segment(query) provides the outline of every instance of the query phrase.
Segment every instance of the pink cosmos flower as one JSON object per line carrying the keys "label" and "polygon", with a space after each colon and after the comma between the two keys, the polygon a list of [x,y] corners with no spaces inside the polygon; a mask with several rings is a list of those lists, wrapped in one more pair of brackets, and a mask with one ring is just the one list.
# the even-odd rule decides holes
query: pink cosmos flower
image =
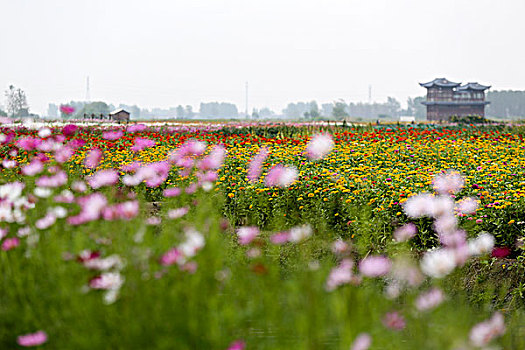
{"label": "pink cosmos flower", "polygon": [[189,212],[189,208],[187,207],[183,207],[181,208],[169,210],[167,214],[168,218],[172,219],[176,219],[181,217],[185,215]]}
{"label": "pink cosmos flower", "polygon": [[134,124],[129,126],[128,126],[126,131],[130,133],[139,132],[141,132],[147,129],[147,126],[143,124]]}
{"label": "pink cosmos flower", "polygon": [[15,144],[17,147],[26,151],[30,151],[36,149],[42,142],[43,141],[39,138],[29,137],[24,137],[26,138],[21,138],[16,141]]}
{"label": "pink cosmos flower", "polygon": [[69,125],[65,125],[62,129],[62,134],[67,137],[67,136],[71,136],[75,134],[77,132],[78,128],[79,127],[73,124],[67,124]]}
{"label": "pink cosmos flower", "polygon": [[8,229],[6,228],[0,228],[0,241],[5,237],[6,237],[8,233]]}
{"label": "pink cosmos flower", "polygon": [[45,139],[47,140],[43,140],[37,148],[39,151],[46,152],[50,153],[51,152],[56,148],[61,146],[61,143],[59,143],[52,139]]}
{"label": "pink cosmos flower", "polygon": [[260,175],[262,170],[262,166],[264,162],[268,156],[269,153],[267,148],[265,147],[264,147],[259,150],[258,154],[254,157],[250,163],[247,173],[247,177],[250,182],[254,182],[258,179]]}
{"label": "pink cosmos flower", "polygon": [[442,245],[449,247],[454,247],[461,246],[466,244],[466,232],[463,230],[454,230],[454,231],[439,233],[438,236]]}
{"label": "pink cosmos flower", "polygon": [[139,202],[135,200],[131,201],[120,203],[106,207],[102,209],[102,217],[106,220],[112,220],[121,219],[128,220],[137,216],[139,212]]}
{"label": "pink cosmos flower", "polygon": [[187,154],[198,156],[202,155],[205,152],[206,148],[206,143],[201,141],[195,140],[191,140],[187,142],[180,148],[184,148],[182,152],[187,152]]}
{"label": "pink cosmos flower", "polygon": [[410,197],[403,205],[404,212],[411,218],[419,218],[425,216],[431,216],[432,212],[431,208],[434,200],[433,196],[427,193],[422,193],[415,196]]}
{"label": "pink cosmos flower", "polygon": [[334,254],[338,254],[340,255],[345,253],[348,252],[349,248],[350,248],[348,244],[341,239],[338,239],[332,243],[332,251]]}
{"label": "pink cosmos flower", "polygon": [[463,188],[464,184],[464,180],[460,173],[453,171],[449,171],[445,173],[435,176],[433,182],[434,189],[441,195],[450,195],[455,193],[459,191]]}
{"label": "pink cosmos flower", "polygon": [[146,148],[152,147],[156,145],[156,142],[153,140],[145,138],[136,138],[135,141],[134,145],[130,148],[133,152],[137,152],[141,151]]}
{"label": "pink cosmos flower", "polygon": [[325,289],[328,291],[332,291],[341,285],[346,284],[353,282],[354,278],[352,270],[354,265],[353,261],[349,259],[344,259],[338,266],[333,268],[330,273],[327,280]]}
{"label": "pink cosmos flower", "polygon": [[471,214],[476,212],[478,205],[477,200],[473,199],[475,198],[468,197],[459,202],[458,210],[463,214]]}
{"label": "pink cosmos flower", "polygon": [[97,189],[104,186],[109,186],[113,185],[117,183],[119,179],[119,175],[117,171],[113,169],[103,169],[105,170],[100,170],[95,173],[87,178],[88,183],[93,189]]}
{"label": "pink cosmos flower", "polygon": [[290,236],[289,232],[278,232],[280,233],[273,234],[270,238],[270,240],[272,243],[277,245],[286,243],[290,240]]}
{"label": "pink cosmos flower", "polygon": [[383,325],[388,328],[395,331],[400,331],[404,329],[406,325],[406,322],[402,315],[397,312],[398,311],[394,311],[392,312],[386,313],[382,320]]}
{"label": "pink cosmos flower", "polygon": [[40,187],[49,187],[54,188],[62,186],[66,184],[68,179],[67,175],[64,171],[60,170],[56,174],[49,176],[42,176],[38,178],[35,182],[36,185]]}
{"label": "pink cosmos flower", "polygon": [[448,215],[444,215],[437,217],[433,225],[433,226],[435,230],[438,234],[445,235],[454,233],[457,229],[457,222],[458,224],[457,218],[451,213],[446,214]]}
{"label": "pink cosmos flower", "polygon": [[371,336],[367,333],[362,333],[357,336],[352,345],[350,349],[351,350],[367,350],[370,346],[372,342],[372,340]]}
{"label": "pink cosmos flower", "polygon": [[456,265],[456,255],[452,249],[437,249],[430,251],[426,252],[420,262],[422,272],[431,277],[436,278],[441,278],[447,275],[455,269]]}
{"label": "pink cosmos flower", "polygon": [[43,163],[37,159],[33,159],[30,163],[22,167],[21,171],[24,175],[29,176],[33,176],[43,171],[44,167]]}
{"label": "pink cosmos flower", "polygon": [[39,346],[47,341],[47,334],[43,331],[39,331],[35,333],[18,336],[17,341],[17,342],[20,346],[27,347]]}
{"label": "pink cosmos flower", "polygon": [[226,150],[223,146],[220,145],[213,147],[209,154],[200,161],[197,166],[199,169],[204,170],[217,169],[221,167],[224,161],[226,154]]}
{"label": "pink cosmos flower", "polygon": [[78,149],[79,148],[84,146],[86,142],[85,140],[81,139],[72,139],[65,145],[68,147],[74,150]]}
{"label": "pink cosmos flower", "polygon": [[61,105],[60,107],[60,111],[64,114],[68,116],[74,113],[75,109],[74,107],[67,105]]}
{"label": "pink cosmos flower", "polygon": [[185,192],[187,194],[191,194],[195,193],[198,187],[199,186],[195,183],[191,183],[193,184],[188,185],[188,187],[186,187]]}
{"label": "pink cosmos flower", "polygon": [[390,271],[392,263],[389,259],[383,256],[370,256],[365,258],[361,261],[359,265],[359,269],[362,275],[369,277],[378,277],[386,275]]}
{"label": "pink cosmos flower", "polygon": [[2,166],[7,169],[11,169],[17,166],[18,164],[15,160],[3,159],[2,162]]}
{"label": "pink cosmos flower", "polygon": [[47,213],[44,217],[40,219],[35,222],[35,227],[41,230],[47,229],[48,228],[53,225],[56,221],[56,216],[51,213]]}
{"label": "pink cosmos flower", "polygon": [[74,149],[71,149],[73,148],[66,146],[62,146],[64,147],[58,148],[55,152],[55,160],[59,163],[64,163],[68,161],[74,153]]}
{"label": "pink cosmos flower", "polygon": [[334,142],[332,136],[328,134],[318,134],[313,136],[311,140],[307,146],[306,151],[307,157],[312,160],[318,160],[324,158],[332,150],[334,146]]}
{"label": "pink cosmos flower", "polygon": [[124,280],[119,272],[107,272],[93,278],[89,282],[89,287],[93,289],[113,290],[118,289],[122,286]]}
{"label": "pink cosmos flower", "polygon": [[244,350],[245,348],[245,342],[242,340],[237,340],[233,342],[229,345],[229,346],[227,350]]}
{"label": "pink cosmos flower", "polygon": [[238,241],[239,239],[239,244],[243,245],[247,245],[253,241],[259,234],[260,232],[258,228],[254,226],[250,226],[248,227],[241,227],[237,229]]}
{"label": "pink cosmos flower", "polygon": [[87,154],[84,160],[84,164],[87,168],[94,169],[98,166],[102,158],[102,152],[99,148],[94,148]]}
{"label": "pink cosmos flower", "polygon": [[19,238],[15,237],[11,237],[13,238],[8,238],[3,241],[1,248],[4,251],[8,251],[17,247],[20,243],[20,242]]}
{"label": "pink cosmos flower", "polygon": [[142,163],[137,161],[134,161],[134,162],[127,164],[122,165],[120,168],[122,171],[127,172],[133,172],[139,169],[142,165]]}
{"label": "pink cosmos flower", "polygon": [[414,237],[417,232],[417,228],[413,223],[409,223],[395,230],[394,234],[394,238],[397,242],[401,242],[406,241]]}
{"label": "pink cosmos flower", "polygon": [[81,211],[78,215],[74,216],[68,217],[67,222],[72,225],[79,225],[87,222],[92,221],[99,219],[103,209],[107,204],[107,200],[105,196],[101,193],[97,192],[77,199],[78,203],[81,207]]}
{"label": "pink cosmos flower", "polygon": [[179,196],[182,192],[182,190],[181,189],[177,187],[172,187],[174,188],[167,188],[163,191],[163,195],[166,197],[175,197]]}
{"label": "pink cosmos flower", "polygon": [[117,140],[123,136],[124,134],[122,130],[114,130],[112,131],[106,131],[102,133],[102,138],[106,139],[107,140],[113,141]]}
{"label": "pink cosmos flower", "polygon": [[434,308],[441,304],[444,299],[444,294],[439,288],[433,288],[428,291],[419,295],[415,302],[416,308],[420,311],[426,311]]}
{"label": "pink cosmos flower", "polygon": [[58,195],[53,198],[55,202],[60,203],[73,203],[75,199],[74,195],[71,191],[67,190],[64,190]]}
{"label": "pink cosmos flower", "polygon": [[279,164],[270,169],[265,179],[265,182],[268,187],[278,186],[283,188],[288,187],[295,181],[298,175],[296,168],[291,166],[285,167]]}
{"label": "pink cosmos flower", "polygon": [[469,337],[472,345],[479,347],[483,347],[487,345],[494,339],[501,336],[505,333],[506,329],[503,316],[497,311],[490,319],[477,324],[471,330]]}

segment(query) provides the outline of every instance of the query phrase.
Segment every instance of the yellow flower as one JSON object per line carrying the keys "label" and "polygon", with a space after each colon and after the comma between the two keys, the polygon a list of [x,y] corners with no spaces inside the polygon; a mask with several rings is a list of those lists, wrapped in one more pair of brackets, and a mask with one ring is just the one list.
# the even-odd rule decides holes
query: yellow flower
{"label": "yellow flower", "polygon": [[236,195],[233,193],[229,193],[228,196],[230,198],[232,198]]}

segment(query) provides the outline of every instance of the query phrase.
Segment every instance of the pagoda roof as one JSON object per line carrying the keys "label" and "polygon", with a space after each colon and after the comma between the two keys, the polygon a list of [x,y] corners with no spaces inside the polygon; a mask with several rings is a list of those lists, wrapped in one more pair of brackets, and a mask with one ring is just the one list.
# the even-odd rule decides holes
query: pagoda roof
{"label": "pagoda roof", "polygon": [[453,88],[458,86],[462,84],[453,82],[450,81],[445,78],[437,78],[432,81],[427,83],[420,83],[421,86],[426,88],[430,88],[436,86],[440,87]]}
{"label": "pagoda roof", "polygon": [[483,91],[490,88],[492,86],[488,86],[482,85],[476,82],[470,82],[466,84],[457,88],[458,91],[474,90],[479,91]]}

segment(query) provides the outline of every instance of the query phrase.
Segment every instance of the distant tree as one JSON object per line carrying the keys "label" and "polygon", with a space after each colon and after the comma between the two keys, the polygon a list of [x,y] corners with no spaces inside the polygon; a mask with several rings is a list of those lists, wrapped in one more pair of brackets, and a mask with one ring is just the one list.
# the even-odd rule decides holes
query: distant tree
{"label": "distant tree", "polygon": [[266,107],[264,107],[260,109],[259,114],[262,118],[270,117],[274,115],[275,113],[268,108]]}
{"label": "distant tree", "polygon": [[318,105],[316,101],[312,101],[311,103],[310,101],[310,106],[309,117],[312,119],[316,119],[320,117],[320,113]]}
{"label": "distant tree", "polygon": [[4,110],[0,109],[0,117],[7,117],[7,114]]}
{"label": "distant tree", "polygon": [[506,118],[525,117],[525,91],[516,91],[509,90],[505,91],[487,91],[486,100],[490,102],[486,109],[486,115],[491,117],[502,118]]}
{"label": "distant tree", "polygon": [[238,116],[238,110],[235,104],[223,102],[219,103],[220,102],[210,102],[206,103],[200,103],[199,116],[207,118],[233,118]]}
{"label": "distant tree", "polygon": [[397,116],[399,111],[401,107],[400,103],[394,98],[392,97],[387,97],[386,107],[387,107],[388,112],[387,114],[394,117]]}
{"label": "distant tree", "polygon": [[52,103],[48,104],[47,116],[51,118],[58,118],[59,114],[59,107],[55,104]]}
{"label": "distant tree", "polygon": [[195,114],[194,113],[192,109],[192,106],[191,105],[187,105],[186,107],[186,111],[185,113],[186,117],[191,119],[192,118],[193,118]]}
{"label": "distant tree", "polygon": [[328,117],[332,116],[333,106],[334,106],[333,103],[325,103],[327,104],[322,104],[322,114],[324,117]]}
{"label": "distant tree", "polygon": [[283,110],[283,114],[288,117],[290,118],[294,118],[299,119],[304,117],[306,112],[310,113],[311,108],[310,103],[304,102],[298,102],[296,103],[289,103],[285,109]]}
{"label": "distant tree", "polygon": [[99,102],[93,102],[85,104],[80,110],[78,110],[74,117],[80,118],[84,116],[85,115],[90,116],[93,114],[98,118],[101,114],[104,115],[108,115],[110,111],[110,106],[109,106],[104,102]]}
{"label": "distant tree", "polygon": [[255,107],[252,112],[252,116],[251,114],[252,119],[259,119],[260,115],[259,117],[259,113],[257,109]]}
{"label": "distant tree", "polygon": [[185,116],[185,111],[183,106],[181,105],[180,105],[176,107],[176,117],[180,119],[183,119]]}
{"label": "distant tree", "polygon": [[337,119],[343,119],[349,116],[348,112],[347,111],[347,107],[346,103],[342,100],[335,102],[333,108],[332,112],[332,116]]}
{"label": "distant tree", "polygon": [[424,119],[426,116],[426,108],[421,102],[425,101],[426,98],[424,96],[420,96],[418,97],[412,98],[408,98],[407,102],[407,106],[408,114],[416,117],[416,119]]}
{"label": "distant tree", "polygon": [[5,95],[7,99],[7,111],[9,116],[16,117],[20,116],[22,112],[27,113],[28,108],[29,108],[25,92],[19,88],[16,88],[12,85],[10,85],[8,90],[6,90]]}

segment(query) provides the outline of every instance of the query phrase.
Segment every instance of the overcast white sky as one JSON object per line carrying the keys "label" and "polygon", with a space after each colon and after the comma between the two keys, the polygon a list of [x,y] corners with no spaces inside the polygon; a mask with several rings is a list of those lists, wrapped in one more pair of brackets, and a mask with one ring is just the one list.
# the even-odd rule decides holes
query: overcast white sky
{"label": "overcast white sky", "polygon": [[496,89],[525,89],[525,0],[321,0],[317,1],[297,0],[167,0],[163,1],[109,0],[0,0],[0,87],[2,91],[12,84],[26,91],[32,112],[44,113],[49,102],[61,103],[85,99],[86,77],[91,79],[91,99],[115,103],[137,104],[142,107],[163,107],[191,104],[197,109],[200,101],[226,101],[236,103],[240,111],[244,110],[245,81],[249,82],[250,108],[267,106],[279,112],[288,102],[317,100],[320,104],[342,98],[348,101],[368,101],[368,85],[372,86],[373,100],[382,101],[391,95],[405,104],[407,97],[425,94],[419,84],[442,76],[458,82],[476,81],[491,85]]}

